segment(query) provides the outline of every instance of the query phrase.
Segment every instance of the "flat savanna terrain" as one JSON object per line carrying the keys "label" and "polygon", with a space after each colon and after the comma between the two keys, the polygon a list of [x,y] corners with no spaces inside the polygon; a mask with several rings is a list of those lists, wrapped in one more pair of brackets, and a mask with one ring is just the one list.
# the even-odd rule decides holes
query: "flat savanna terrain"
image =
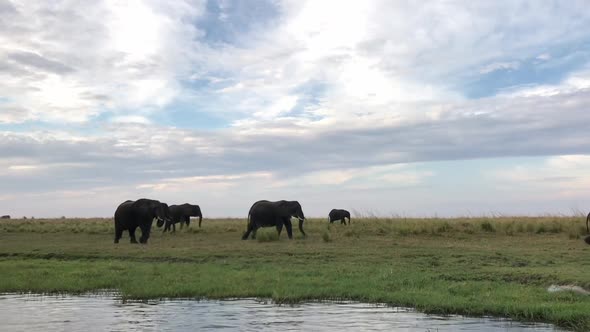
{"label": "flat savanna terrain", "polygon": [[575,285],[590,289],[590,246],[584,243],[585,225],[582,217],[496,218],[428,219],[384,218],[353,219],[352,225],[328,224],[327,220],[312,219],[305,222],[306,239],[294,228],[295,239],[288,241],[285,229],[277,241],[274,228],[259,230],[257,240],[239,240],[246,226],[245,219],[204,219],[200,229],[192,222],[190,228],[164,234],[154,225],[148,245],[130,244],[126,231],[120,244],[113,244],[114,228],[112,219],[0,220],[0,292],[64,292],[75,293],[108,289],[120,291],[124,297],[136,299],[182,297],[265,297],[280,302],[331,299],[346,299],[413,307],[426,312],[503,316],[526,321],[544,321],[581,331],[590,331],[590,297],[570,292],[548,293],[549,285]]}

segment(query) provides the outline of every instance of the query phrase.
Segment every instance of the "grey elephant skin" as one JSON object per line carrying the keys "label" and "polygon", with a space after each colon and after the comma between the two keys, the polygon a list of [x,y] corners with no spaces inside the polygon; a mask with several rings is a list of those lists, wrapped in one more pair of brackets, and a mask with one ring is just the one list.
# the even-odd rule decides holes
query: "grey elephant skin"
{"label": "grey elephant skin", "polygon": [[346,220],[344,219],[348,218],[349,225],[351,221],[350,216],[350,212],[346,210],[342,209],[332,209],[329,213],[329,222],[332,223],[337,220],[340,220],[341,224],[342,224],[346,225]]}
{"label": "grey elephant skin", "polygon": [[185,223],[188,227],[190,224],[190,217],[199,217],[199,228],[201,227],[202,217],[202,213],[200,207],[197,205],[193,205],[187,203],[179,205],[169,205],[170,215],[170,220],[166,222],[164,232],[169,231],[172,225],[172,231],[175,231],[175,224],[180,223],[181,228]]}
{"label": "grey elephant skin", "polygon": [[253,204],[249,211],[248,218],[247,231],[243,234],[242,239],[245,240],[252,232],[252,239],[255,239],[257,230],[261,227],[276,227],[279,237],[284,225],[286,229],[289,239],[292,239],[292,228],[291,217],[299,218],[299,229],[303,236],[306,235],[303,229],[303,224],[305,217],[301,206],[298,201],[288,201],[284,200],[273,202],[265,200],[261,200]]}
{"label": "grey elephant skin", "polygon": [[114,243],[118,243],[122,235],[123,231],[128,230],[131,243],[137,243],[135,235],[135,230],[139,227],[142,233],[139,243],[146,244],[150,235],[153,219],[157,219],[158,226],[161,227],[170,217],[169,207],[166,203],[162,203],[156,200],[146,199],[142,198],[135,201],[128,200],[120,204],[116,210],[114,219],[115,225],[115,236]]}

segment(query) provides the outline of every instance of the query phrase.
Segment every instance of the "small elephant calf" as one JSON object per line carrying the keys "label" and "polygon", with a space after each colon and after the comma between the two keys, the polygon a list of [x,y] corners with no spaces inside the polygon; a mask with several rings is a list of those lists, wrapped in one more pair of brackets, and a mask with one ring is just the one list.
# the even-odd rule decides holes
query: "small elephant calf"
{"label": "small elephant calf", "polygon": [[332,223],[337,220],[340,220],[342,224],[346,225],[346,218],[348,218],[349,225],[351,221],[350,216],[350,212],[346,210],[340,209],[332,209],[329,214],[329,222]]}

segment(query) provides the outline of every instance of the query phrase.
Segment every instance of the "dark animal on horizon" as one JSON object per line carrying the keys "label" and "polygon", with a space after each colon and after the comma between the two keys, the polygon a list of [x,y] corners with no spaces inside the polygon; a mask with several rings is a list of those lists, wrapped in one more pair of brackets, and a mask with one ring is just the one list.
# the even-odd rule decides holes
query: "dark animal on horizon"
{"label": "dark animal on horizon", "polygon": [[340,209],[332,209],[329,213],[329,222],[332,223],[337,220],[340,220],[341,224],[342,224],[346,225],[346,218],[348,218],[349,225],[351,221],[350,216],[350,212],[346,210]]}
{"label": "dark animal on horizon", "polygon": [[11,219],[10,215],[4,215],[0,217],[0,219]]}
{"label": "dark animal on horizon", "polygon": [[131,243],[137,243],[135,236],[135,230],[139,227],[142,233],[139,242],[143,244],[147,243],[150,233],[152,225],[154,219],[157,219],[157,224],[160,228],[170,217],[169,206],[156,200],[146,199],[140,199],[136,201],[127,200],[119,205],[115,212],[114,220],[115,226],[115,236],[114,243],[118,243],[122,235],[123,231],[128,230]]}
{"label": "dark animal on horizon", "polygon": [[181,229],[185,223],[188,227],[190,224],[190,217],[199,217],[199,228],[201,227],[202,217],[202,213],[200,207],[197,205],[193,205],[187,203],[180,205],[169,205],[170,215],[170,220],[166,222],[165,227],[163,231],[165,232],[170,230],[170,226],[172,226],[172,231],[175,232],[175,224],[180,223]]}
{"label": "dark animal on horizon", "polygon": [[300,204],[296,201],[286,201],[284,200],[273,202],[265,200],[261,200],[253,204],[248,214],[248,220],[247,229],[241,238],[245,241],[252,232],[252,239],[255,239],[257,230],[261,227],[276,227],[279,237],[284,225],[286,229],[289,239],[292,239],[292,228],[291,217],[296,217],[299,221],[299,229],[303,236],[307,236],[306,235],[303,229],[303,222],[306,220]]}

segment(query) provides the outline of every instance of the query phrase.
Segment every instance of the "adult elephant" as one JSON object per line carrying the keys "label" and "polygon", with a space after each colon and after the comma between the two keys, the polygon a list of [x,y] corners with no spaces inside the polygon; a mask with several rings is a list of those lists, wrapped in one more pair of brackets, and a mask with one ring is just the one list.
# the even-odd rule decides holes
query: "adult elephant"
{"label": "adult elephant", "polygon": [[303,236],[306,235],[303,229],[303,224],[305,217],[300,204],[296,201],[286,201],[284,200],[273,202],[265,200],[261,200],[253,204],[249,211],[248,218],[247,231],[242,235],[242,240],[246,240],[252,232],[252,239],[255,239],[258,228],[263,227],[276,227],[279,237],[284,225],[286,229],[289,239],[292,239],[292,229],[291,216],[299,219],[299,229]]}
{"label": "adult elephant", "polygon": [[0,217],[0,219],[11,219],[10,215],[4,215]]}
{"label": "adult elephant", "polygon": [[136,201],[127,200],[119,205],[115,212],[114,220],[115,226],[115,236],[114,243],[118,243],[125,229],[129,232],[131,243],[137,243],[135,236],[135,230],[139,227],[142,233],[139,242],[144,244],[148,242],[153,221],[153,219],[157,219],[157,224],[160,228],[170,217],[169,207],[166,203],[162,203],[156,200],[146,199],[140,199]]}
{"label": "adult elephant", "polygon": [[179,205],[170,205],[169,209],[170,211],[170,220],[166,222],[166,225],[163,232],[170,231],[170,225],[175,233],[175,224],[179,222],[181,228],[185,223],[188,227],[190,223],[190,217],[199,217],[199,228],[201,227],[202,217],[202,213],[200,207],[197,205],[192,205],[187,203]]}
{"label": "adult elephant", "polygon": [[346,210],[342,209],[332,209],[329,213],[329,222],[332,223],[337,220],[340,220],[341,224],[342,224],[346,225],[346,218],[348,218],[349,225],[351,221],[350,216],[350,212]]}

